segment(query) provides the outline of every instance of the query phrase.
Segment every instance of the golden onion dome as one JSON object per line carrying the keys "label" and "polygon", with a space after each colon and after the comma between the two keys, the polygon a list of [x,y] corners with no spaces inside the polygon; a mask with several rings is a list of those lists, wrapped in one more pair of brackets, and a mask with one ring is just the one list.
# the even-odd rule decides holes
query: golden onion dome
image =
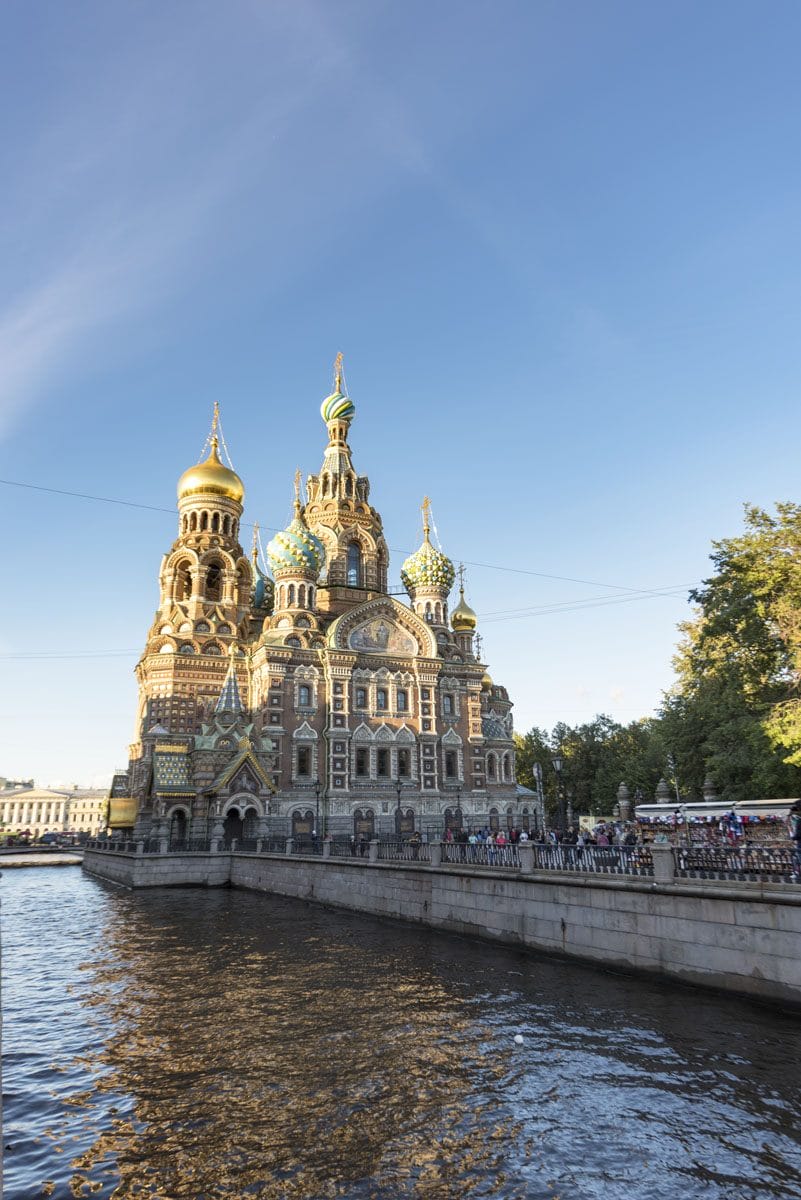
{"label": "golden onion dome", "polygon": [[463,587],[460,587],[460,598],[458,603],[451,616],[451,623],[452,627],[455,632],[471,632],[475,630],[477,625],[477,616],[473,609],[469,606],[465,600]]}
{"label": "golden onion dome", "polygon": [[223,464],[218,456],[218,438],[212,435],[209,454],[205,460],[189,468],[180,478],[177,491],[179,501],[196,494],[210,494],[227,498],[241,504],[244,498],[244,487],[241,479],[234,471]]}
{"label": "golden onion dome", "polygon": [[482,678],[482,689],[491,689],[493,685],[493,681],[489,673],[485,673]]}

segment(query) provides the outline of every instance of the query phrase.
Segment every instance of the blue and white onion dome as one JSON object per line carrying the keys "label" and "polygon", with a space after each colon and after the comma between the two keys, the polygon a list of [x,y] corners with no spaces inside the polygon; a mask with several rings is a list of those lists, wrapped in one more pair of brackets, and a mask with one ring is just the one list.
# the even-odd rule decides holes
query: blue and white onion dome
{"label": "blue and white onion dome", "polygon": [[418,592],[431,591],[447,596],[452,588],[455,577],[455,569],[451,560],[443,553],[435,548],[430,542],[428,528],[425,528],[423,542],[419,549],[405,560],[401,568],[401,579],[407,591],[412,595]]}
{"label": "blue and white onion dome", "polygon": [[267,546],[267,557],[274,576],[290,573],[300,573],[318,576],[325,561],[325,548],[322,542],[310,531],[301,515],[300,504],[296,501],[294,518],[285,530],[276,534]]}
{"label": "blue and white onion dome", "polygon": [[342,361],[343,357],[340,352],[336,357],[334,372],[334,388],[332,393],[323,400],[320,411],[324,421],[328,423],[339,420],[350,421],[355,414],[355,406],[344,390]]}

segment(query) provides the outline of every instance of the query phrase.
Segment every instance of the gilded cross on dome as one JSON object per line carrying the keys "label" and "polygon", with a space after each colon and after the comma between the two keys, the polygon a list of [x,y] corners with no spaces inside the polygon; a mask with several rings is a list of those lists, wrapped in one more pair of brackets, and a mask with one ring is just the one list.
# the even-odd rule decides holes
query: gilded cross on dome
{"label": "gilded cross on dome", "polygon": [[427,495],[424,496],[421,508],[423,523],[423,529],[426,540],[428,540],[430,532],[430,519],[431,503],[430,499]]}

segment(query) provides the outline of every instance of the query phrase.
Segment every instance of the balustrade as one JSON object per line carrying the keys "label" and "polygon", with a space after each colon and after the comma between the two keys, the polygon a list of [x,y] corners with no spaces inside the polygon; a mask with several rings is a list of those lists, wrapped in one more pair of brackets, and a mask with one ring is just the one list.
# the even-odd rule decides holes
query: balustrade
{"label": "balustrade", "polygon": [[671,846],[662,844],[615,847],[557,845],[529,842],[501,846],[485,843],[425,842],[412,839],[374,839],[362,846],[345,836],[323,838],[274,836],[259,838],[245,838],[218,845],[207,839],[168,840],[156,837],[136,841],[120,838],[90,839],[85,848],[92,851],[122,854],[207,853],[218,849],[252,854],[314,856],[355,860],[365,864],[379,862],[419,863],[434,866],[513,870],[525,872],[566,872],[577,874],[654,878],[654,857],[659,849],[660,867],[655,882],[664,883],[680,880],[730,880],[799,886],[799,867],[792,844],[724,846]]}

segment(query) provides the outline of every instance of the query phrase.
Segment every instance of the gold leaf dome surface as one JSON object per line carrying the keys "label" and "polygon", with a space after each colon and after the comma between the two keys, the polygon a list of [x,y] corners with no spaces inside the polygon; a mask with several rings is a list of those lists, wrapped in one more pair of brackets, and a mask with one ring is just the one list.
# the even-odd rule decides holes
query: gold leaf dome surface
{"label": "gold leaf dome surface", "polygon": [[460,588],[460,599],[458,604],[451,614],[451,623],[452,627],[455,632],[460,632],[475,631],[477,624],[477,616],[475,612],[466,601],[464,597],[464,590]]}
{"label": "gold leaf dome surface", "polygon": [[184,472],[179,481],[177,491],[179,501],[191,495],[204,493],[225,497],[241,504],[244,498],[244,487],[241,479],[235,472],[223,464],[218,456],[217,438],[213,436],[208,457]]}

